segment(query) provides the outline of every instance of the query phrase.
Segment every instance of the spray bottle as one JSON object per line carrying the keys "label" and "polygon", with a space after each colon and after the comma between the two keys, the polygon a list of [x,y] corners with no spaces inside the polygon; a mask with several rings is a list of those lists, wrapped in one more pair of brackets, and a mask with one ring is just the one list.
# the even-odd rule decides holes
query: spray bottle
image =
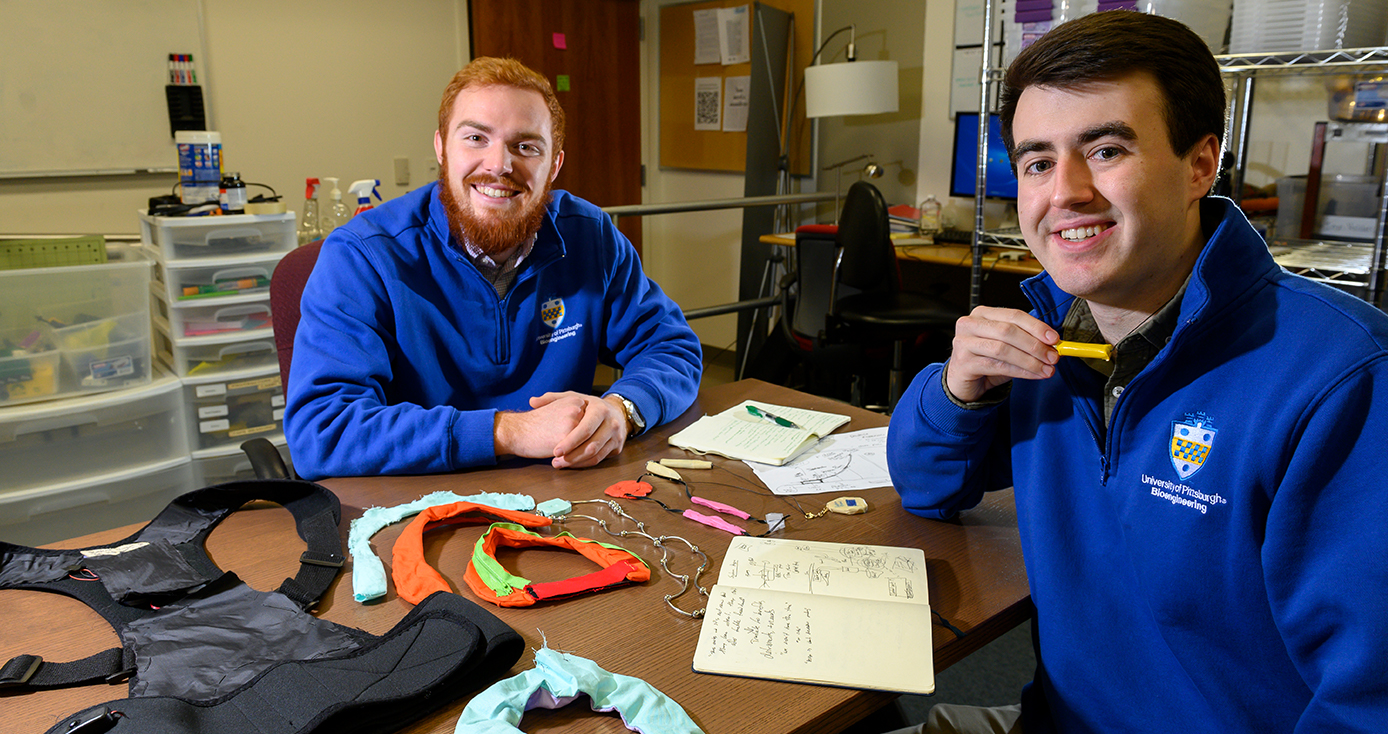
{"label": "spray bottle", "polygon": [[321,218],[322,236],[326,238],[333,230],[345,223],[352,216],[352,212],[342,200],[342,193],[338,186],[338,178],[325,176],[322,180],[331,187],[329,194],[329,204]]}
{"label": "spray bottle", "polygon": [[374,194],[377,201],[382,201],[377,189],[381,182],[376,179],[365,179],[353,182],[349,187],[348,193],[356,197],[357,205],[352,215],[353,217],[373,208],[370,197]]}
{"label": "spray bottle", "polygon": [[306,178],[306,200],[304,204],[302,217],[298,225],[298,244],[301,246],[320,239],[324,236],[320,222],[318,204],[316,197],[316,192],[320,183],[319,178]]}

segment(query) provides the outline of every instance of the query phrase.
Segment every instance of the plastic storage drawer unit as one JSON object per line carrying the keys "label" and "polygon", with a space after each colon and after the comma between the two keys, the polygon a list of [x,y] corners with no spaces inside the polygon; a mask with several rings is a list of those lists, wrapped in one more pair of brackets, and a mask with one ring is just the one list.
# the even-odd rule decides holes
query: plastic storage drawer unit
{"label": "plastic storage drawer unit", "polygon": [[108,247],[108,263],[0,271],[0,409],[23,402],[65,397],[82,393],[114,390],[148,383],[151,375],[150,357],[149,292],[151,264],[134,248]]}
{"label": "plastic storage drawer unit", "polygon": [[148,522],[174,498],[195,488],[191,457],[185,457],[79,481],[16,492],[0,494],[0,540],[25,545],[42,545],[127,525]]}
{"label": "plastic storage drawer unit", "polygon": [[155,350],[160,359],[182,378],[217,376],[278,366],[278,358],[272,330],[262,330],[243,334],[217,335],[198,337],[174,338],[167,323],[156,319],[154,331]]}
{"label": "plastic storage drawer unit", "polygon": [[142,240],[160,251],[163,261],[208,258],[222,258],[276,252],[288,252],[298,244],[294,212],[265,215],[240,215],[177,217],[152,217],[142,210],[140,214]]}
{"label": "plastic storage drawer unit", "polygon": [[243,441],[256,437],[274,438],[282,436],[284,397],[277,365],[266,368],[219,374],[207,377],[189,377],[184,379],[184,404],[188,410],[189,444],[195,450],[240,445]]}
{"label": "plastic storage drawer unit", "polygon": [[0,409],[0,466],[5,467],[0,482],[0,495],[37,487],[80,480],[188,455],[182,384],[175,376],[163,374],[147,386],[85,397]]}
{"label": "plastic storage drawer unit", "polygon": [[151,309],[156,318],[168,323],[170,334],[178,338],[232,334],[249,336],[251,332],[272,329],[269,299],[268,294],[227,296],[222,298],[169,303],[157,285],[152,285]]}
{"label": "plastic storage drawer unit", "polygon": [[147,255],[154,260],[153,279],[170,304],[233,296],[268,293],[270,278],[276,265],[285,253],[278,252],[232,258],[217,258],[194,260],[191,264],[178,262],[166,263],[158,260],[159,251],[151,246],[146,248]]}

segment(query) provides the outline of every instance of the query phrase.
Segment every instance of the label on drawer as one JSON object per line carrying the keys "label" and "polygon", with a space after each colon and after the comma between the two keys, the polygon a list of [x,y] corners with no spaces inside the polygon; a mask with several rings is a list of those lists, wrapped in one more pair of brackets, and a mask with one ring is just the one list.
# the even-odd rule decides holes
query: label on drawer
{"label": "label on drawer", "polygon": [[128,356],[119,357],[90,363],[89,370],[90,377],[95,380],[107,380],[134,374],[135,368],[132,357]]}
{"label": "label on drawer", "polygon": [[200,433],[210,433],[228,431],[230,427],[230,420],[223,419],[219,420],[201,421],[199,427]]}
{"label": "label on drawer", "polygon": [[271,403],[272,407],[280,408],[284,407],[285,403],[285,398],[283,394],[272,396]]}
{"label": "label on drawer", "polygon": [[216,405],[198,408],[198,418],[201,420],[228,416],[229,412],[229,408],[225,405]]}
{"label": "label on drawer", "polygon": [[210,384],[208,385],[200,385],[195,388],[195,395],[199,398],[221,396],[227,393],[227,384]]}
{"label": "label on drawer", "polygon": [[281,409],[277,409],[272,412],[272,418],[277,422],[283,422],[283,417],[284,411],[281,407]]}
{"label": "label on drawer", "polygon": [[250,389],[261,391],[277,388],[281,385],[279,376],[267,377],[231,383],[227,386],[230,390],[243,390]]}
{"label": "label on drawer", "polygon": [[1320,226],[1317,234],[1323,237],[1335,239],[1349,239],[1369,241],[1373,240],[1377,232],[1377,219],[1370,217],[1353,217],[1333,215],[1324,215],[1321,220]]}
{"label": "label on drawer", "polygon": [[263,426],[250,427],[229,432],[228,436],[233,438],[246,436],[278,430],[278,424],[268,424]]}

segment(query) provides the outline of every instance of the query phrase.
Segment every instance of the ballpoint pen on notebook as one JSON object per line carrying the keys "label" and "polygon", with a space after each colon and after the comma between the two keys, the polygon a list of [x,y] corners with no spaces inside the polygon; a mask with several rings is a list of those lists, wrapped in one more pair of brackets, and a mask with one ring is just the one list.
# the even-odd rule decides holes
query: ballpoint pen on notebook
{"label": "ballpoint pen on notebook", "polygon": [[754,416],[781,426],[803,430],[806,430],[803,427],[789,420],[749,404],[745,407],[749,413]]}

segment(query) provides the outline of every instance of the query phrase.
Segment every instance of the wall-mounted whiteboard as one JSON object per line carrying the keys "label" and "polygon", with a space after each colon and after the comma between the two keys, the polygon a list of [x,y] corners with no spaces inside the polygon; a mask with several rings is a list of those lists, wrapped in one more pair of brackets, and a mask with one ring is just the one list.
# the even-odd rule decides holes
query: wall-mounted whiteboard
{"label": "wall-mounted whiteboard", "polygon": [[168,81],[168,53],[193,54],[201,83],[205,60],[199,0],[0,0],[0,177],[99,174],[177,169],[177,156],[169,123],[165,87]]}

